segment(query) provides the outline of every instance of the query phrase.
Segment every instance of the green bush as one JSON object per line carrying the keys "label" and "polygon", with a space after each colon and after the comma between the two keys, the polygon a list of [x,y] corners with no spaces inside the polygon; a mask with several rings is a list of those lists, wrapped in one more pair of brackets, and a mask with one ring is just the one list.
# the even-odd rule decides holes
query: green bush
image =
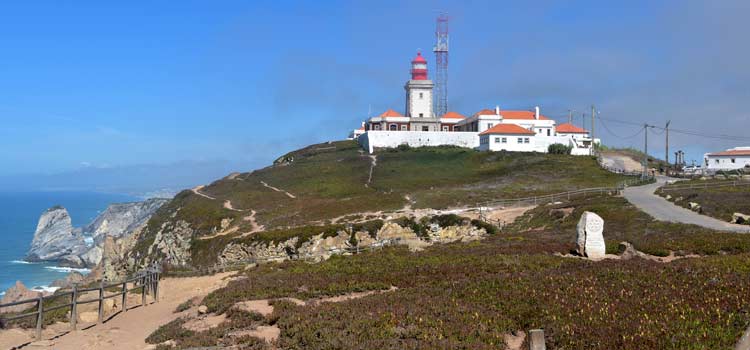
{"label": "green bush", "polygon": [[481,220],[476,219],[472,220],[471,219],[471,224],[475,227],[482,229],[485,229],[486,232],[493,235],[499,233],[500,231],[498,227],[494,225]]}
{"label": "green bush", "polygon": [[568,155],[570,154],[572,150],[572,146],[567,146],[563,144],[557,143],[548,146],[548,153],[553,154],[563,154]]}

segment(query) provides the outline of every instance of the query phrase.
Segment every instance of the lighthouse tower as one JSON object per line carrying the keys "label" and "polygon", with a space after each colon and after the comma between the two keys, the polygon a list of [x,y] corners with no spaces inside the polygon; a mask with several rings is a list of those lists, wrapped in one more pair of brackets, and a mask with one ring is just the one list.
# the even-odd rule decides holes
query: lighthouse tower
{"label": "lighthouse tower", "polygon": [[419,51],[416,56],[411,62],[411,79],[405,84],[406,98],[406,117],[410,118],[411,131],[439,131],[439,121],[435,116],[433,110],[433,89],[434,85],[432,81],[428,79],[427,62]]}

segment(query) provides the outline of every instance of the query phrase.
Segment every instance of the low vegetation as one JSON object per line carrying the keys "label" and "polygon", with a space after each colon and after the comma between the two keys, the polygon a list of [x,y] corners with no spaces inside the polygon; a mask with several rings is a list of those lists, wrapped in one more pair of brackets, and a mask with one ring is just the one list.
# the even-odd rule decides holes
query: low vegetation
{"label": "low vegetation", "polygon": [[732,184],[726,180],[718,181],[710,181],[692,180],[694,181],[679,182],[674,186],[695,186],[694,188],[660,191],[656,192],[661,196],[666,197],[675,204],[689,209],[689,203],[692,202],[699,204],[701,208],[701,213],[723,221],[731,221],[734,213],[742,213],[750,216],[750,185],[746,182],[742,184],[735,186],[730,185],[726,186],[716,187],[717,184]]}
{"label": "low vegetation", "polygon": [[[354,343],[360,349],[429,349],[440,348],[495,349],[503,347],[503,335],[513,331],[544,327],[549,349],[708,349],[731,348],[750,322],[750,306],[745,302],[750,289],[750,236],[710,231],[687,225],[656,222],[618,197],[596,197],[533,209],[501,232],[479,242],[436,245],[414,254],[401,246],[349,256],[335,256],[322,263],[288,262],[264,265],[242,272],[247,278],[234,280],[226,287],[210,294],[203,300],[210,312],[231,313],[232,305],[240,301],[270,298],[296,297],[304,300],[368,290],[385,290],[395,286],[397,290],[339,303],[323,303],[303,306],[281,301],[274,302],[275,312],[263,322],[277,325],[282,331],[277,347],[313,349],[352,348]],[[639,259],[592,261],[557,256],[552,253],[566,253],[574,248],[575,225],[583,210],[594,211],[604,218],[607,249],[615,253],[617,243],[624,240],[633,243],[637,249],[659,255],[696,253],[708,256],[661,263]],[[205,343],[227,344],[227,329],[238,329],[229,322],[201,335]],[[194,335],[177,336],[178,347],[195,346]],[[447,216],[438,220],[464,220]]]}

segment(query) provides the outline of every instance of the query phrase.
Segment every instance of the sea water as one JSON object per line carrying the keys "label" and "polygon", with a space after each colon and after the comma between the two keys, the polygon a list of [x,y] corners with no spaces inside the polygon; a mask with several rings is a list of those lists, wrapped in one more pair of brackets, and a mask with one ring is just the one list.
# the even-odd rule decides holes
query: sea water
{"label": "sea water", "polygon": [[28,192],[0,193],[0,296],[18,280],[22,282],[29,288],[52,290],[47,286],[53,281],[64,277],[71,271],[76,270],[86,274],[88,270],[57,267],[55,263],[28,263],[23,260],[30,246],[40,215],[49,208],[55,205],[61,205],[68,210],[74,227],[80,227],[89,223],[111,203],[128,202],[139,200],[127,195],[67,191],[63,192]]}

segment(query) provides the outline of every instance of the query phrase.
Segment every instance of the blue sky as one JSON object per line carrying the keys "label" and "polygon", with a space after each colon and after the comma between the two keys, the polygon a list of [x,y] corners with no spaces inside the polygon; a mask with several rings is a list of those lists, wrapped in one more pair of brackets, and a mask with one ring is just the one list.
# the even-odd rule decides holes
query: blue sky
{"label": "blue sky", "polygon": [[[282,153],[311,143],[342,138],[366,116],[370,104],[374,112],[403,108],[403,85],[408,76],[408,62],[420,48],[433,66],[434,17],[442,10],[451,15],[449,108],[467,115],[498,104],[505,109],[528,109],[540,104],[543,113],[564,120],[568,109],[585,112],[593,102],[601,109],[602,117],[659,124],[671,119],[674,127],[716,134],[743,135],[750,119],[745,107],[750,95],[750,53],[745,36],[750,5],[745,1],[506,1],[375,1],[371,2],[263,1],[20,1],[0,3],[0,176],[69,172],[89,168],[124,168],[143,165],[181,164],[180,171],[211,166],[220,174],[231,169],[245,171],[264,166]],[[734,141],[674,135],[672,149],[686,149],[689,159],[699,159],[703,152],[741,145]],[[627,138],[639,131],[632,125],[609,123],[599,134],[607,145],[642,147],[642,137]],[[652,135],[654,154],[663,156],[661,136]]]}

